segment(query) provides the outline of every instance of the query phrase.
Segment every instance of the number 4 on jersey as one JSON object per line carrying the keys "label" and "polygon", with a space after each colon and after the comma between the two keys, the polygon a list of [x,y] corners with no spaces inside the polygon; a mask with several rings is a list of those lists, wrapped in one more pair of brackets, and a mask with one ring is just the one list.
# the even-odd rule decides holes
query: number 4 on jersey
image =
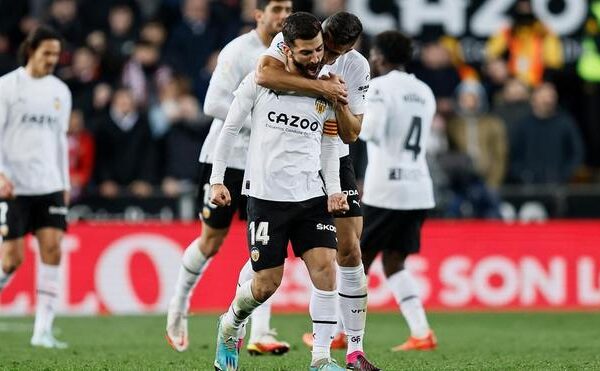
{"label": "number 4 on jersey", "polygon": [[422,149],[420,145],[422,126],[422,118],[414,116],[412,119],[410,128],[404,144],[404,148],[409,151],[413,152],[413,158],[416,162],[418,156]]}
{"label": "number 4 on jersey", "polygon": [[255,230],[255,222],[253,221],[249,223],[249,227],[251,244],[253,246],[255,245],[256,241],[260,242],[264,245],[268,244],[270,238],[268,232],[269,222],[259,222],[257,227]]}

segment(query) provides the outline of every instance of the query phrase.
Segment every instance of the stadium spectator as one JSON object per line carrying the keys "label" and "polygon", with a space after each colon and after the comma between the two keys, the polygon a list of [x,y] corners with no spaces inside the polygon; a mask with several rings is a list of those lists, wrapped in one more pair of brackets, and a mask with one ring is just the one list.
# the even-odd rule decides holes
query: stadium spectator
{"label": "stadium spectator", "polygon": [[151,21],[144,24],[140,30],[140,39],[146,41],[150,43],[158,48],[161,53],[167,38],[167,31],[162,23],[158,21]]}
{"label": "stadium spectator", "polygon": [[133,10],[128,5],[118,3],[109,9],[108,22],[109,26],[107,36],[107,51],[110,58],[113,59],[118,67],[122,67],[128,57],[133,53],[134,47],[134,42],[136,38],[135,22]]}
{"label": "stadium spectator", "polygon": [[77,2],[74,0],[53,0],[50,6],[49,18],[47,23],[59,32],[67,42],[66,46],[68,51],[71,51],[81,44],[83,36],[83,27],[78,16]]}
{"label": "stadium spectator", "polygon": [[497,97],[493,113],[501,119],[505,126],[509,143],[515,139],[515,131],[518,123],[529,114],[531,110],[530,101],[530,92],[527,86],[521,80],[514,78],[510,78],[502,88]]}
{"label": "stadium spectator", "polygon": [[100,81],[101,73],[100,66],[100,62],[96,54],[90,49],[86,47],[80,47],[74,51],[71,65],[64,68],[60,71],[60,75],[65,81],[71,90],[73,97],[73,106],[82,110],[88,116],[92,111],[94,89]]}
{"label": "stadium spectator", "polygon": [[490,107],[494,107],[499,95],[511,76],[510,75],[506,61],[499,59],[494,59],[486,62],[482,67],[482,85],[484,86]]}
{"label": "stadium spectator", "polygon": [[514,6],[512,13],[514,23],[509,27],[504,27],[489,39],[486,46],[486,56],[489,61],[507,56],[507,60],[510,73],[530,86],[535,86],[541,83],[544,76],[548,69],[557,69],[563,67],[563,56],[562,45],[559,38],[545,25],[534,16],[530,0],[518,0]]}
{"label": "stadium spectator", "polygon": [[71,202],[78,200],[84,192],[91,179],[93,173],[95,156],[95,145],[93,135],[85,128],[84,115],[80,110],[73,110],[69,123],[69,128],[67,133],[69,156],[69,171],[71,183],[71,193],[70,191]]}
{"label": "stadium spectator", "polygon": [[11,41],[7,33],[0,32],[0,76],[1,76],[15,69],[17,65],[17,61],[15,56],[11,51]]}
{"label": "stadium spectator", "polygon": [[142,197],[149,197],[153,191],[152,184],[156,176],[155,150],[148,122],[145,113],[138,110],[132,92],[126,88],[120,88],[115,91],[109,112],[100,118],[95,130],[96,144],[96,156],[97,162],[96,175],[100,196],[112,198],[125,194],[126,189],[135,196]]}
{"label": "stadium spectator", "polygon": [[487,113],[487,100],[482,85],[475,80],[462,82],[457,89],[456,115],[448,123],[448,136],[453,147],[460,153],[467,155],[472,161],[476,171],[485,181],[486,185],[496,189],[501,185],[504,178],[507,161],[507,140],[504,125],[499,118]]}
{"label": "stadium spectator", "polygon": [[511,150],[510,173],[513,182],[524,184],[564,184],[568,182],[583,159],[583,143],[577,128],[571,115],[559,109],[557,105],[558,97],[554,85],[547,82],[537,87],[533,93],[531,101],[532,112],[517,125],[514,138],[511,142]]}

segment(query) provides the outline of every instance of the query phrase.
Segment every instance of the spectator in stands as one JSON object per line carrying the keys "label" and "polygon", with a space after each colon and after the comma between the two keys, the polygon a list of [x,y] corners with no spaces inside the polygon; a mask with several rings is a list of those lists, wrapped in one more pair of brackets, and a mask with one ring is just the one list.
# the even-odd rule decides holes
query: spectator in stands
{"label": "spectator in stands", "polygon": [[119,3],[111,7],[109,12],[108,19],[109,28],[107,35],[107,47],[109,57],[113,59],[118,66],[122,67],[126,60],[132,55],[134,48],[134,42],[136,38],[135,20],[133,11],[131,7],[125,4]]}
{"label": "spectator in stands", "polygon": [[158,47],[150,42],[145,40],[138,40],[135,45],[133,55],[124,66],[121,81],[122,84],[130,88],[139,107],[147,108],[152,101],[157,101],[158,90],[160,86],[166,84],[171,78],[171,71],[169,67],[160,63],[160,51]]}
{"label": "spectator in stands", "polygon": [[530,86],[535,86],[541,83],[544,76],[548,69],[557,69],[563,66],[563,53],[560,39],[547,27],[534,16],[530,0],[518,0],[514,6],[512,14],[514,22],[511,27],[503,28],[489,39],[486,48],[486,57],[489,61],[501,58],[507,53],[509,72]]}
{"label": "spectator in stands", "polygon": [[507,63],[502,59],[494,59],[484,63],[482,67],[482,85],[484,86],[490,107],[495,108],[495,105],[503,88],[511,77],[509,72]]}
{"label": "spectator in stands", "polygon": [[109,112],[96,123],[96,156],[97,160],[96,177],[99,187],[99,194],[105,197],[112,198],[124,194],[127,188],[134,196],[143,197],[149,197],[153,191],[152,184],[155,180],[156,168],[156,162],[155,149],[145,112],[138,111],[132,92],[126,88],[120,88],[115,91]]}
{"label": "spectator in stands", "polygon": [[573,119],[569,114],[558,109],[557,104],[558,98],[557,93],[553,84],[545,82],[534,90],[531,101],[532,112],[518,124],[515,133],[515,137],[511,144],[511,156],[510,171],[512,180],[517,183],[526,184],[564,184],[568,182],[583,159],[583,143]]}
{"label": "spectator in stands", "polygon": [[78,200],[85,191],[91,179],[93,173],[95,156],[95,148],[94,139],[90,132],[85,127],[84,116],[81,111],[76,109],[72,111],[67,135],[68,139],[69,169],[71,185],[70,197],[72,202]]}
{"label": "spectator in stands", "polygon": [[520,80],[516,78],[510,78],[503,87],[496,100],[495,107],[493,112],[502,120],[505,126],[509,143],[513,142],[515,135],[515,131],[519,122],[520,122],[531,112],[530,99],[530,93],[528,87]]}
{"label": "spectator in stands", "polygon": [[583,126],[588,153],[588,163],[594,167],[600,168],[600,0],[595,0],[591,3],[590,10],[591,15],[586,24],[584,37],[582,43],[582,53],[577,64],[577,71],[584,84],[583,88],[584,98],[583,107],[584,111],[583,115]]}
{"label": "spectator in stands", "polygon": [[179,76],[162,88],[160,105],[153,108],[150,115],[151,122],[156,134],[164,133],[164,178],[162,184],[162,191],[170,198],[192,189],[198,173],[198,159],[200,149],[208,132],[209,126],[212,119],[203,115],[197,100],[191,92],[191,85],[189,79]]}
{"label": "spectator in stands", "polygon": [[71,51],[81,44],[83,36],[83,29],[82,24],[78,16],[77,2],[74,0],[53,0],[50,6],[49,18],[47,22],[48,24],[59,32],[67,42],[66,50]]}
{"label": "spectator in stands", "polygon": [[166,41],[167,35],[167,31],[162,23],[158,21],[150,21],[143,25],[140,31],[140,39],[150,43],[156,47],[161,53]]}
{"label": "spectator in stands", "polygon": [[11,41],[7,33],[3,33],[0,29],[0,77],[7,73],[13,70],[17,67],[17,61],[15,55],[11,51]]}
{"label": "spectator in stands", "polygon": [[72,65],[61,70],[61,76],[71,90],[73,98],[73,106],[80,109],[88,116],[93,111],[93,96],[95,87],[100,81],[100,62],[96,54],[89,47],[81,47],[75,50],[72,60]]}
{"label": "spectator in stands", "polygon": [[193,79],[193,85],[197,96],[203,96],[206,89],[200,80],[200,74],[212,54],[222,48],[235,34],[228,30],[228,23],[224,20],[211,14],[209,0],[183,0],[183,20],[175,26],[171,33],[166,49],[166,61],[179,73],[185,74]]}
{"label": "spectator in stands", "polygon": [[487,186],[496,189],[502,184],[507,166],[507,139],[504,125],[498,117],[487,113],[487,100],[484,89],[480,83],[474,80],[469,80],[460,84],[457,89],[456,115],[448,122],[448,134],[451,145],[458,152],[468,156],[472,162],[477,174],[483,178]]}
{"label": "spectator in stands", "polygon": [[420,57],[411,70],[416,76],[427,84],[432,90],[437,101],[438,110],[441,114],[448,115],[452,110],[454,93],[461,80],[458,71],[452,63],[450,51],[442,45],[441,40],[437,39],[425,42],[422,47]]}

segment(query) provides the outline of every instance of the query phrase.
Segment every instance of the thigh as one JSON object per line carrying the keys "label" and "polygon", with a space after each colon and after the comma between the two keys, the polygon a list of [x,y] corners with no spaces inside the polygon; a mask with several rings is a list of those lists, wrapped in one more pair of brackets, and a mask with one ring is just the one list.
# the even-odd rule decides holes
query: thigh
{"label": "thigh", "polygon": [[252,267],[255,272],[283,265],[287,256],[287,247],[289,240],[289,228],[291,221],[287,203],[261,200],[251,197],[248,200],[247,237]]}
{"label": "thigh", "polygon": [[29,198],[19,196],[12,199],[0,199],[0,234],[5,242],[21,238],[27,234],[29,230],[29,223],[30,213]]}
{"label": "thigh", "polygon": [[31,209],[31,231],[35,232],[43,228],[55,229],[64,232],[67,228],[66,218],[68,213],[68,209],[64,200],[64,194],[62,191],[45,195],[35,196],[32,198]]}
{"label": "thigh", "polygon": [[197,206],[200,211],[199,215],[202,221],[209,226],[215,229],[224,229],[230,226],[235,213],[241,206],[243,197],[241,193],[243,178],[243,171],[235,169],[227,168],[225,173],[224,184],[229,190],[231,197],[231,204],[224,207],[218,207],[210,202],[210,179],[212,168],[211,164],[201,163],[200,168],[198,194],[196,202]]}
{"label": "thigh", "polygon": [[360,198],[354,169],[350,155],[340,158],[340,183],[342,191],[346,195],[350,209],[344,214],[335,215],[336,218],[342,219],[346,218],[359,217],[363,214],[361,209]]}
{"label": "thigh", "polygon": [[327,197],[319,197],[311,200],[298,203],[298,212],[292,223],[290,235],[293,251],[296,256],[303,256],[305,252],[311,249],[320,247],[332,249],[337,249],[336,230],[334,219],[327,211]]}

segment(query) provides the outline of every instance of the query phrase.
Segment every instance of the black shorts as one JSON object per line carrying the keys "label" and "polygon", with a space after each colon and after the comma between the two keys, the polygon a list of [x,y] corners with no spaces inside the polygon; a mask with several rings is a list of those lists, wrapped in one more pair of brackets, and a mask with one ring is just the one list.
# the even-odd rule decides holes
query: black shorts
{"label": "black shorts", "polygon": [[229,168],[225,169],[224,184],[227,188],[231,196],[231,205],[223,207],[218,207],[210,202],[210,178],[212,170],[212,164],[205,163],[201,163],[200,168],[198,194],[196,201],[200,219],[209,226],[216,229],[228,228],[231,224],[235,212],[239,210],[242,217],[245,217],[246,202],[247,197],[241,195],[244,172],[243,170]]}
{"label": "black shorts", "polygon": [[41,228],[50,227],[59,229],[66,231],[67,225],[66,218],[68,210],[64,202],[64,192],[60,191],[51,194],[27,196],[17,196],[13,199],[8,199],[0,200],[0,232],[5,240],[11,240],[21,238],[30,232],[34,232]]}
{"label": "black shorts", "polygon": [[393,210],[363,205],[364,217],[363,231],[361,241],[361,249],[364,251],[374,251],[393,250],[402,252],[408,255],[420,252],[420,245],[421,229],[426,218],[427,210]]}
{"label": "black shorts", "polygon": [[346,194],[348,203],[351,208],[346,213],[335,215],[336,218],[358,217],[362,216],[359,193],[354,169],[351,157],[348,155],[340,158],[340,180],[342,192]]}
{"label": "black shorts", "polygon": [[337,249],[336,230],[333,217],[327,210],[327,198],[323,196],[300,202],[283,202],[269,201],[248,197],[248,226],[247,235],[252,267],[254,271],[258,271],[283,265],[287,254],[288,241],[291,242],[294,255],[299,257],[312,248],[321,247]]}

